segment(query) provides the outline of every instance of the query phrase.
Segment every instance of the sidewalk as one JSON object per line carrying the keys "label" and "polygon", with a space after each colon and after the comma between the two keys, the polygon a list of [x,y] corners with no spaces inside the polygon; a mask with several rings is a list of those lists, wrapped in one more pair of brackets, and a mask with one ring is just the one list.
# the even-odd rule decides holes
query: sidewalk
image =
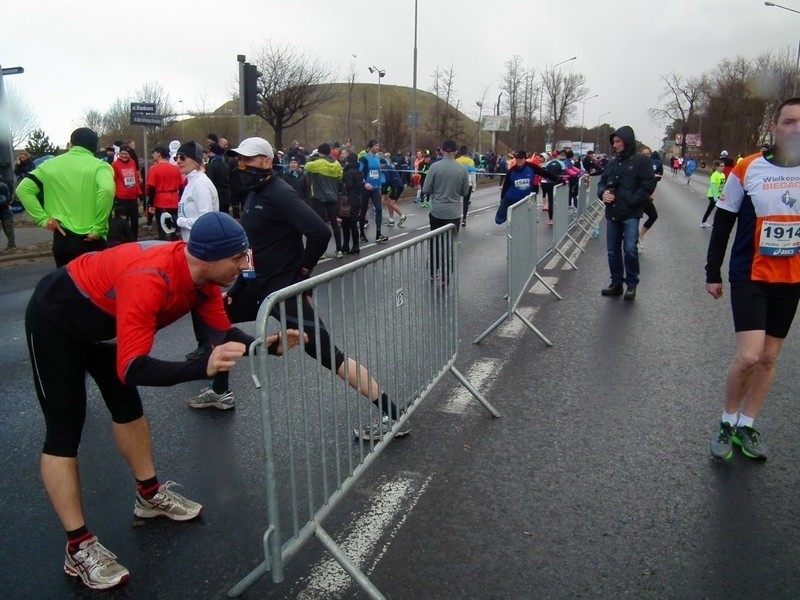
{"label": "sidewalk", "polygon": [[[14,231],[17,251],[12,253],[0,250],[0,264],[12,261],[50,256],[52,245],[52,232],[35,225],[27,213],[23,211],[14,215]],[[5,246],[1,241],[0,245]]]}

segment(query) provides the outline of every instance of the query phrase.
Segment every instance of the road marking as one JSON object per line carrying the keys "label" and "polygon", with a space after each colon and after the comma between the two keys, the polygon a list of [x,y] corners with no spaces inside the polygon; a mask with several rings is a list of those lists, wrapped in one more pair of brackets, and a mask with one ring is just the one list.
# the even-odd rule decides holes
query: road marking
{"label": "road marking", "polygon": [[[362,571],[369,575],[386,552],[389,546],[430,483],[432,475],[422,480],[422,475],[417,473],[405,473],[392,480],[381,484],[370,499],[370,503],[366,513],[350,522],[344,529],[346,533],[344,540],[339,545],[342,550]],[[299,581],[305,587],[297,594],[297,598],[308,600],[320,598],[343,598],[355,583],[333,558],[327,558],[313,566],[308,577]],[[379,547],[380,541],[385,538],[386,542]],[[373,554],[375,559],[367,563]]]}
{"label": "road marking", "polygon": [[[496,359],[480,359],[473,363],[465,375],[465,378],[479,391],[484,392],[499,373],[502,368],[502,363]],[[454,414],[461,414],[471,405],[476,405],[475,399],[467,389],[459,385],[438,409],[439,411]]]}

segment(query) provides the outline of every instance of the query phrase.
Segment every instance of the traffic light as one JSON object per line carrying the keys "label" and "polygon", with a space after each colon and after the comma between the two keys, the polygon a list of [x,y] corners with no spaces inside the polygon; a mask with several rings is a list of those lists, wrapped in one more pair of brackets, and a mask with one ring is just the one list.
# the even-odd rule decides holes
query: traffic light
{"label": "traffic light", "polygon": [[244,115],[252,115],[258,113],[259,103],[258,99],[259,87],[258,81],[262,74],[257,70],[256,66],[249,63],[244,63],[244,84],[243,88],[244,96]]}

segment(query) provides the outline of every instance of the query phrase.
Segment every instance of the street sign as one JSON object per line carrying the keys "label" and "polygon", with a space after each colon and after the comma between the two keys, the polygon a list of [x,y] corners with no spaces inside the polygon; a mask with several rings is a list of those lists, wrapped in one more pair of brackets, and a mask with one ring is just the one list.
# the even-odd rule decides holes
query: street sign
{"label": "street sign", "polygon": [[154,114],[156,113],[156,103],[132,102],[130,105],[130,109],[131,113]]}
{"label": "street sign", "polygon": [[3,76],[7,75],[20,74],[24,73],[24,68],[22,67],[13,67],[9,68],[3,68],[1,69],[2,73]]}
{"label": "street sign", "polygon": [[138,113],[134,113],[132,112],[130,116],[130,124],[133,125],[158,126],[162,126],[163,124],[164,117],[161,115]]}
{"label": "street sign", "polygon": [[482,118],[482,129],[485,131],[509,131],[510,127],[510,116],[506,115],[484,115]]}

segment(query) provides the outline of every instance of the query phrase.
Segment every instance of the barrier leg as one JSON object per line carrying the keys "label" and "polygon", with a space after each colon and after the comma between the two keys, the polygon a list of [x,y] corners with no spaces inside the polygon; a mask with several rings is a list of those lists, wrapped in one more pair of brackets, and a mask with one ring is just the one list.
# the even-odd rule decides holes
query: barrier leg
{"label": "barrier leg", "polygon": [[573,269],[577,270],[577,266],[568,257],[564,254],[560,248],[556,248],[556,252],[563,257],[568,264],[573,267]]}
{"label": "barrier leg", "polygon": [[375,600],[385,600],[385,598],[373,583],[359,570],[357,566],[339,547],[335,542],[322,528],[318,526],[315,531],[316,536],[333,557],[359,586],[366,592],[369,597]]}
{"label": "barrier leg", "polygon": [[472,386],[464,376],[454,367],[454,366],[450,366],[450,371],[454,376],[490,413],[494,417],[498,418],[502,416],[477,389]]}
{"label": "barrier leg", "polygon": [[515,315],[532,331],[549,347],[553,346],[552,342],[542,333],[526,318],[518,311],[515,311]]}
{"label": "barrier leg", "polygon": [[585,252],[585,250],[575,238],[569,233],[567,233],[567,238],[571,240],[579,249],[581,252]]}
{"label": "barrier leg", "polygon": [[563,297],[549,284],[537,273],[539,272],[534,272],[534,275],[550,292],[552,294],[559,300],[563,300]]}
{"label": "barrier leg", "polygon": [[495,322],[486,330],[476,338],[473,342],[474,344],[478,344],[484,339],[493,331],[504,321],[508,318],[508,312],[506,312]]}

